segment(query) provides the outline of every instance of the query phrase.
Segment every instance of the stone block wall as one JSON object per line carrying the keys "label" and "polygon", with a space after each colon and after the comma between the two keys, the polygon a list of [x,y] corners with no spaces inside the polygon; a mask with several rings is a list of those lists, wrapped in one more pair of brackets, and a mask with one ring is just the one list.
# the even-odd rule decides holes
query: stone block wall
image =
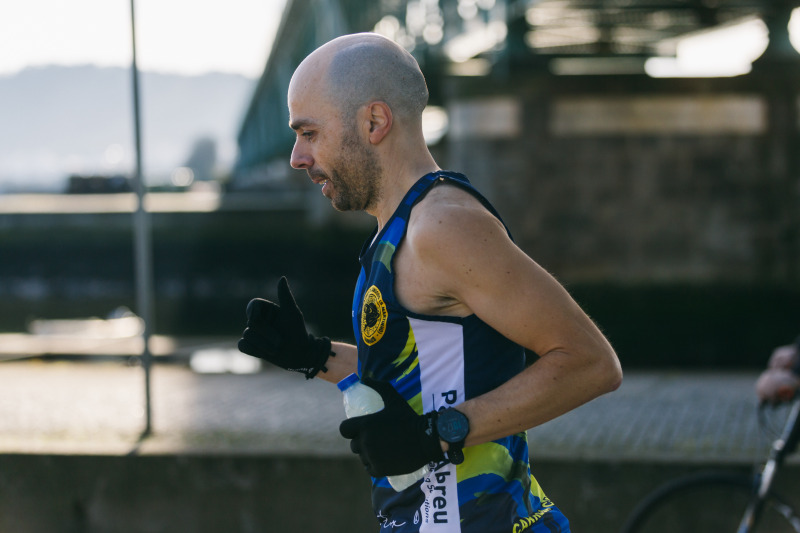
{"label": "stone block wall", "polygon": [[567,281],[629,283],[771,283],[795,286],[800,280],[800,177],[797,90],[773,84],[770,79],[748,77],[708,80],[657,80],[641,77],[566,77],[538,76],[521,72],[506,80],[499,92],[497,82],[454,80],[449,84],[451,123],[444,166],[466,173],[498,207],[521,246],[546,267]]}

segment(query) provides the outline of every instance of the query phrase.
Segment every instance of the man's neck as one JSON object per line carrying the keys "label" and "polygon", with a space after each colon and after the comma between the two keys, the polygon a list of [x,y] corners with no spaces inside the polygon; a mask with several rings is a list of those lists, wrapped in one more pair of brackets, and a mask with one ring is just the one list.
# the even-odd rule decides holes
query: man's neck
{"label": "man's neck", "polygon": [[431,158],[431,161],[414,167],[413,170],[395,173],[384,173],[383,186],[378,204],[373,208],[366,211],[377,219],[378,226],[378,231],[382,230],[384,226],[394,213],[407,193],[416,182],[422,177],[432,172],[441,170]]}

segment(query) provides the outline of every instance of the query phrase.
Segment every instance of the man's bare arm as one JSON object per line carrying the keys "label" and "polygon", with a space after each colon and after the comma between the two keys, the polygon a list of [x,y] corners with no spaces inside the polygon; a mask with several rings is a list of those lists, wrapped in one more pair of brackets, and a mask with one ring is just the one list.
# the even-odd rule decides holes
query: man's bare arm
{"label": "man's bare arm", "polygon": [[498,389],[463,403],[459,408],[470,420],[471,431],[465,444],[475,445],[531,428],[557,417],[619,386],[623,376],[617,356],[601,332],[555,279],[519,249],[509,238],[499,221],[472,199],[464,200],[456,196],[456,202],[421,203],[408,231],[406,258],[422,266],[424,276],[433,281],[431,287],[441,300],[457,302],[453,307],[464,315],[473,313],[506,337],[538,354],[541,359]]}
{"label": "man's bare arm", "polygon": [[354,345],[338,342],[333,342],[330,349],[337,355],[329,357],[325,364],[327,371],[322,371],[316,376],[331,383],[336,383],[348,375],[357,371],[357,349]]}

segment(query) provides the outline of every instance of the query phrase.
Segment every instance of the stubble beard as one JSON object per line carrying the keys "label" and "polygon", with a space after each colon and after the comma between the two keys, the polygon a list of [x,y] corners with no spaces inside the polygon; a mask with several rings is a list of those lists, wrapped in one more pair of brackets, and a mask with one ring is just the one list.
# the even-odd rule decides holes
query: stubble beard
{"label": "stubble beard", "polygon": [[330,177],[333,183],[335,192],[331,200],[333,207],[340,211],[365,211],[375,206],[379,199],[380,195],[379,185],[382,168],[375,153],[356,136],[355,127],[347,131],[343,136],[340,148],[340,155],[332,166]]}

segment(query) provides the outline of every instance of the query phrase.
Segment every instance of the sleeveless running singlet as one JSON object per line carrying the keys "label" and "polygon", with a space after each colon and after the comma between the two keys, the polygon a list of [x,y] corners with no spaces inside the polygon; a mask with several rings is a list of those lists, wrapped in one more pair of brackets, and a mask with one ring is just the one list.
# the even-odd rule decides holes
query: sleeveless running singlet
{"label": "sleeveless running singlet", "polygon": [[[475,316],[459,317],[419,315],[399,305],[394,293],[393,256],[405,236],[407,223],[413,206],[439,181],[455,185],[473,194],[495,217],[500,218],[488,201],[474,189],[463,175],[440,170],[422,177],[409,191],[380,234],[366,241],[360,256],[361,270],[354,296],[352,316],[358,351],[358,375],[390,382],[419,414],[454,406],[496,388],[524,369],[525,359],[523,348],[507,339]],[[526,432],[464,449],[464,462],[458,466],[445,462],[430,465],[431,472],[420,482],[399,493],[392,489],[385,478],[373,478],[372,503],[383,532],[404,533],[474,533],[569,532],[568,521],[546,496],[530,472]]]}

